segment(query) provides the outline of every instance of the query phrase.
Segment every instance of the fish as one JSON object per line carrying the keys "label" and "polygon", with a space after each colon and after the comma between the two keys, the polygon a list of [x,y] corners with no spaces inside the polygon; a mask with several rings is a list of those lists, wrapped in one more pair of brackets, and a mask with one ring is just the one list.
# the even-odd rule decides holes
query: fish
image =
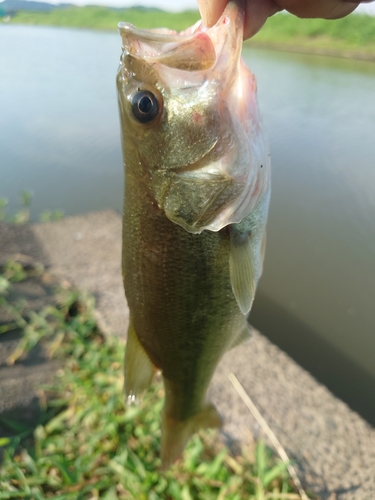
{"label": "fish", "polygon": [[181,455],[191,436],[201,428],[222,426],[222,420],[214,405],[207,398],[206,392],[219,361],[226,352],[250,338],[251,332],[247,319],[262,270],[265,245],[265,232],[270,194],[270,157],[267,139],[258,109],[256,79],[241,58],[245,5],[240,1],[230,1],[216,25],[208,29],[201,21],[181,34],[167,29],[141,30],[128,23],[119,23],[122,47],[117,84],[125,178],[122,264],[124,287],[129,310],[129,322],[125,360],[125,395],[129,403],[139,401],[150,385],[156,372],[161,372],[165,390],[165,399],[161,424],[161,469],[168,469]]}

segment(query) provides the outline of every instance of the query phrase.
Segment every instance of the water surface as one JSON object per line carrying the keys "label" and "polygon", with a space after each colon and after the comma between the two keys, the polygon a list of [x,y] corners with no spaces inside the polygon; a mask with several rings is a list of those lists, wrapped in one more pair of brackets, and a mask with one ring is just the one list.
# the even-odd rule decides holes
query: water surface
{"label": "water surface", "polygon": [[33,209],[34,216],[45,209],[61,208],[69,215],[107,207],[121,211],[122,201],[122,166],[117,105],[114,79],[118,64],[120,52],[119,38],[116,34],[55,28],[0,25],[0,100],[1,104],[0,125],[2,132],[0,140],[1,162],[0,195],[10,198],[14,208],[21,190],[27,188],[34,192]]}
{"label": "water surface", "polygon": [[[273,188],[269,224],[265,270],[251,317],[253,323],[368,419],[375,424],[375,319],[373,311],[375,289],[375,65],[371,63],[245,48],[244,57],[257,77],[261,110],[269,133],[272,154]],[[8,196],[14,209],[21,190],[27,188],[34,192],[33,216],[47,209],[61,208],[70,215],[109,207],[121,212],[123,179],[115,80],[120,52],[120,38],[115,34],[81,30],[1,25],[0,30],[0,128],[0,196]]]}

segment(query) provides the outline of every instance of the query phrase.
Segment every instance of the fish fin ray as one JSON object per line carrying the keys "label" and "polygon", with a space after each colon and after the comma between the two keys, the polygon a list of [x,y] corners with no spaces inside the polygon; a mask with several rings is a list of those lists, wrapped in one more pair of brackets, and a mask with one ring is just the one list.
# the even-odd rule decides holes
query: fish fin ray
{"label": "fish fin ray", "polygon": [[222,419],[213,404],[207,403],[202,411],[183,421],[179,421],[169,417],[163,412],[162,427],[161,452],[162,470],[167,470],[181,455],[192,435],[202,428],[210,428],[215,427],[220,428],[222,425]]}
{"label": "fish fin ray", "polygon": [[263,271],[263,264],[265,255],[266,243],[267,238],[266,231],[267,230],[264,230],[261,246],[261,252],[260,265],[259,276],[261,276]]}
{"label": "fish fin ray", "polygon": [[156,369],[139,341],[136,333],[131,321],[130,322],[128,332],[125,356],[125,382],[124,386],[126,398],[129,403],[137,403],[142,397],[143,393],[147,390],[151,383],[156,370]]}
{"label": "fish fin ray", "polygon": [[241,233],[232,226],[230,228],[230,250],[229,261],[230,279],[233,292],[241,311],[245,315],[250,311],[255,294],[256,282],[256,278],[251,247],[251,232],[247,232]]}

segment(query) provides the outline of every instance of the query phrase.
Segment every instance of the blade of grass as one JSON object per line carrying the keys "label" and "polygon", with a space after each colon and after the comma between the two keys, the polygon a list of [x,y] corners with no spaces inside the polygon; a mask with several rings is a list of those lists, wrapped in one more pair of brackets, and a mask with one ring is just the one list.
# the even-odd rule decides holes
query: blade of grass
{"label": "blade of grass", "polygon": [[233,373],[230,373],[228,377],[241,398],[250,411],[253,415],[268,437],[283,461],[287,465],[288,471],[299,493],[301,500],[309,500],[295,469],[291,463],[289,458],[285,450],[276,436],[250,398],[237,378]]}
{"label": "blade of grass", "polygon": [[[34,430],[18,427],[16,436],[10,439],[4,450],[4,461],[0,468],[0,490],[9,498],[44,500],[48,497],[64,500],[93,499],[111,497],[114,490],[117,500],[139,499],[158,500],[164,499],[183,500],[199,499],[204,500],[255,500],[256,488],[254,458],[247,455],[232,457],[218,441],[217,434],[201,432],[192,439],[181,461],[174,465],[171,471],[162,475],[157,472],[160,465],[160,419],[164,398],[160,378],[150,389],[140,406],[127,408],[123,404],[122,383],[122,364],[124,345],[116,339],[107,338],[105,342],[95,323],[93,300],[71,289],[59,292],[58,307],[49,306],[36,314],[30,314],[25,305],[19,305],[16,310],[26,318],[23,341],[26,347],[53,335],[50,352],[64,361],[65,367],[58,371],[55,381],[43,390],[44,413]],[[269,475],[275,473],[274,457],[264,448],[262,471],[263,480],[273,483],[267,488],[258,488],[264,500],[293,490],[283,473],[272,482]],[[21,442],[22,433],[33,434],[33,441]],[[20,444],[27,447],[28,451],[20,451]],[[26,478],[26,486],[21,475]]]}

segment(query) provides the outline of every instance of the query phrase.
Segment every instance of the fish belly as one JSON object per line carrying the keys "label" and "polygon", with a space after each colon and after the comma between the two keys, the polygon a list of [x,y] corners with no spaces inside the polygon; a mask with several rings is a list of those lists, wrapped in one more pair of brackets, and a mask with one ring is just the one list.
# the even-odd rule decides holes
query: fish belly
{"label": "fish belly", "polygon": [[171,383],[181,395],[181,399],[173,408],[174,417],[183,420],[200,411],[206,390],[219,360],[232,343],[244,321],[232,292],[229,275],[229,233],[227,229],[216,232],[205,231],[201,234],[192,234],[169,220],[151,198],[127,183],[124,215],[123,238],[123,259],[125,291],[130,311],[131,323],[138,340],[154,365],[163,372],[163,377]]}

